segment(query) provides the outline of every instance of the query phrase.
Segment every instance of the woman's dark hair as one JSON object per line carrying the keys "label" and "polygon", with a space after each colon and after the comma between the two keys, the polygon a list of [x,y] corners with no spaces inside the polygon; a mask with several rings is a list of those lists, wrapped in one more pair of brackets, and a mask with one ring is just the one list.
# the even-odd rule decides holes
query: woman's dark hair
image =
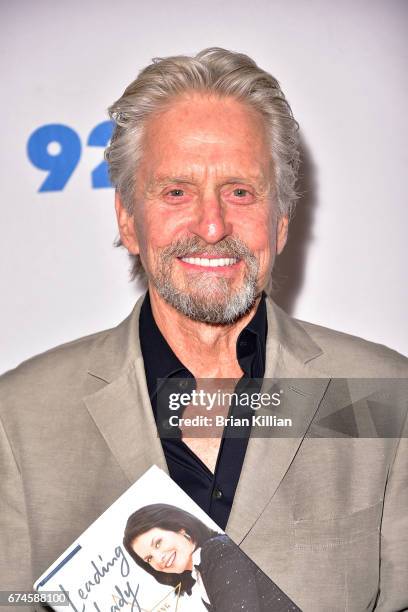
{"label": "woman's dark hair", "polygon": [[180,586],[180,595],[186,593],[191,595],[191,589],[195,582],[189,570],[185,571],[181,574],[160,572],[153,569],[151,565],[138,556],[132,548],[132,544],[137,537],[155,528],[171,531],[178,533],[182,530],[190,537],[196,548],[200,548],[204,542],[218,534],[190,513],[172,505],[164,504],[152,504],[141,508],[132,514],[128,519],[125,529],[123,543],[126,550],[135,562],[142,568],[156,579],[159,583],[174,587]]}

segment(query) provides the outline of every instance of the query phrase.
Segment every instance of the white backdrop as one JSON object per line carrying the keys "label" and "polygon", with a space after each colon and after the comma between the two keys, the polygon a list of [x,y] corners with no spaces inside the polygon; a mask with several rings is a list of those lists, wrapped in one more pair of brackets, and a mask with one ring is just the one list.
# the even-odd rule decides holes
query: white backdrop
{"label": "white backdrop", "polygon": [[[407,140],[407,29],[408,3],[404,0],[348,0],[338,3],[321,0],[200,0],[164,0],[149,3],[132,0],[55,2],[51,0],[1,2],[2,119],[1,176],[1,263],[0,372],[30,356],[62,342],[117,324],[131,309],[139,291],[128,281],[126,254],[111,246],[116,235],[112,188],[91,188],[91,172],[102,160],[102,147],[86,145],[93,127],[106,120],[106,108],[152,57],[194,52],[211,45],[246,52],[280,80],[300,124],[305,156],[303,187],[305,192],[279,272],[281,294],[277,299],[299,317],[386,344],[402,352],[408,353],[408,328],[406,320],[408,290],[406,281],[408,213],[406,195]],[[81,158],[64,186],[55,191],[38,191],[49,173],[36,167],[27,155],[27,142],[34,131],[47,124],[67,125],[71,144],[60,149],[59,178],[65,166],[75,162],[75,148],[81,147]],[[43,148],[46,164],[59,150],[55,143]]]}

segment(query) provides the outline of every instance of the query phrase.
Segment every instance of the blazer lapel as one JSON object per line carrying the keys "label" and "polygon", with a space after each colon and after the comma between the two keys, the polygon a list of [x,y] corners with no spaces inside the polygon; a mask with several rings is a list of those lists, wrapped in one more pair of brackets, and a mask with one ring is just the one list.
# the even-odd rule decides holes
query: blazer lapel
{"label": "blazer lapel", "polygon": [[132,483],[154,464],[167,472],[167,467],[161,443],[158,436],[147,388],[145,377],[144,366],[139,343],[138,326],[140,309],[144,295],[137,303],[133,312],[119,327],[107,333],[96,345],[90,359],[89,375],[93,378],[92,385],[98,385],[98,389],[84,398],[87,409],[108,446],[130,483]]}
{"label": "blazer lapel", "polygon": [[277,437],[251,437],[249,442],[239,483],[236,492],[226,531],[237,544],[241,543],[273,497],[295,457],[329,383],[329,378],[311,363],[323,353],[298,323],[289,318],[269,299],[267,303],[268,321],[268,333],[266,359],[265,382],[269,379],[279,379],[279,388],[282,400],[281,415],[286,416],[289,409],[294,428]]}

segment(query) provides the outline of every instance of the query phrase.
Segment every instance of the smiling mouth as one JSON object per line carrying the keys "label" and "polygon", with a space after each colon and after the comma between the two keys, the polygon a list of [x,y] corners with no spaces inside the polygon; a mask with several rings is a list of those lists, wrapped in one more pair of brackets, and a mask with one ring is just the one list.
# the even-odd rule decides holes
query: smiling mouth
{"label": "smiling mouth", "polygon": [[176,552],[173,552],[169,557],[166,562],[164,566],[167,569],[172,566],[172,565],[174,561],[176,556]]}
{"label": "smiling mouth", "polygon": [[182,257],[179,259],[185,263],[197,266],[204,267],[214,267],[212,268],[220,267],[231,266],[235,264],[239,261],[237,258],[216,258],[194,257]]}

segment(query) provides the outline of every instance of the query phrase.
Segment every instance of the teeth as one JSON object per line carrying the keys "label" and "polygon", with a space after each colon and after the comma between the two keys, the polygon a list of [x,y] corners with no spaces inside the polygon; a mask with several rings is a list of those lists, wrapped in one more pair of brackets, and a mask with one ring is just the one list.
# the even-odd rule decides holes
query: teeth
{"label": "teeth", "polygon": [[237,263],[237,259],[233,258],[218,258],[210,259],[206,258],[186,257],[181,258],[183,262],[205,267],[215,267],[228,266]]}

